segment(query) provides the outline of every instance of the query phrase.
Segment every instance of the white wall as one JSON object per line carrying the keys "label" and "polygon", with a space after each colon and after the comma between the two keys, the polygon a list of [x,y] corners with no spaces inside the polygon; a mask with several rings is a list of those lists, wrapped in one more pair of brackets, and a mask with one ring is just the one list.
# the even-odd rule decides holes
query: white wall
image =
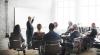
{"label": "white wall", "polygon": [[[5,0],[0,0],[0,37],[3,37],[4,37],[4,36],[6,32],[6,24],[5,11]],[[0,38],[0,39],[1,39],[2,38]]]}
{"label": "white wall", "polygon": [[[50,15],[52,11],[51,8],[51,4],[52,0],[9,0],[8,9],[8,20],[9,18],[8,22],[9,28],[9,33],[12,32],[14,24],[14,17],[15,19],[14,12],[14,8],[27,8],[36,9],[40,9],[40,11],[47,11],[49,16],[49,13]],[[51,16],[50,18],[52,18]],[[19,13],[20,13],[20,12],[19,11]]]}

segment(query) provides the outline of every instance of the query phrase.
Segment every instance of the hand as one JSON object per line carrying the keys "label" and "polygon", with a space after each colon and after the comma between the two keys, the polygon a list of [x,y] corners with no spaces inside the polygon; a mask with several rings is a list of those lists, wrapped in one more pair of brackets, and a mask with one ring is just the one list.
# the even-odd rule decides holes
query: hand
{"label": "hand", "polygon": [[31,23],[33,23],[35,16],[34,16]]}

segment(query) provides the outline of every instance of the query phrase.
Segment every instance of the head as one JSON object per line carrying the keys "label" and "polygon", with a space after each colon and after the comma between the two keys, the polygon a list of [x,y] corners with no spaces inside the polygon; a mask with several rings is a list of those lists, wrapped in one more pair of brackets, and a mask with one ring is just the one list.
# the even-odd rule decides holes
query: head
{"label": "head", "polygon": [[68,22],[69,26],[72,26],[74,24],[70,21]]}
{"label": "head", "polygon": [[96,28],[96,27],[95,23],[92,23],[91,27],[92,25],[92,28]]}
{"label": "head", "polygon": [[20,33],[21,31],[20,26],[18,25],[16,25],[13,30],[14,33]]}
{"label": "head", "polygon": [[78,28],[76,24],[74,24],[73,27],[74,30],[78,30]]}
{"label": "head", "polygon": [[59,23],[55,22],[54,23],[55,28],[59,25],[57,24]]}
{"label": "head", "polygon": [[40,31],[42,27],[42,25],[41,24],[37,24],[37,28],[39,32]]}
{"label": "head", "polygon": [[52,31],[53,31],[55,27],[53,23],[50,23],[49,26],[49,30]]}
{"label": "head", "polygon": [[28,17],[28,21],[31,21],[31,17],[29,15]]}

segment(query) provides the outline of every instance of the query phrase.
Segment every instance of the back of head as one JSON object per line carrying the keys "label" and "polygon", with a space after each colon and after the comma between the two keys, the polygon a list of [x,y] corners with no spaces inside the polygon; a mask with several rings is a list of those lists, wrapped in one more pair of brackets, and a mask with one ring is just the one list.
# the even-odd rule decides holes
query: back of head
{"label": "back of head", "polygon": [[59,25],[57,24],[59,23],[55,22],[54,23],[55,28]]}
{"label": "back of head", "polygon": [[96,28],[96,27],[95,23],[92,23],[92,28]]}
{"label": "back of head", "polygon": [[20,27],[19,25],[16,25],[13,30],[14,31],[12,32],[17,34],[21,32]]}
{"label": "back of head", "polygon": [[37,29],[40,31],[42,27],[42,25],[41,24],[37,24]]}
{"label": "back of head", "polygon": [[70,21],[68,22],[69,26],[73,25],[74,24]]}
{"label": "back of head", "polygon": [[78,28],[76,24],[74,24],[73,27],[74,30],[78,30]]}
{"label": "back of head", "polygon": [[31,21],[31,16],[28,16],[28,21]]}
{"label": "back of head", "polygon": [[52,31],[53,31],[55,27],[53,23],[50,23],[49,26],[49,30]]}

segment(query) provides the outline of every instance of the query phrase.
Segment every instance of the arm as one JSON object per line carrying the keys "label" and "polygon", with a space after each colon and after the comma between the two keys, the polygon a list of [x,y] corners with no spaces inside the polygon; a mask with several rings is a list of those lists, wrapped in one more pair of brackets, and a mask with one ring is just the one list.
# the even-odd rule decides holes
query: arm
{"label": "arm", "polygon": [[31,23],[33,23],[34,19],[32,19]]}
{"label": "arm", "polygon": [[34,16],[31,22],[32,23],[33,23],[35,16]]}

